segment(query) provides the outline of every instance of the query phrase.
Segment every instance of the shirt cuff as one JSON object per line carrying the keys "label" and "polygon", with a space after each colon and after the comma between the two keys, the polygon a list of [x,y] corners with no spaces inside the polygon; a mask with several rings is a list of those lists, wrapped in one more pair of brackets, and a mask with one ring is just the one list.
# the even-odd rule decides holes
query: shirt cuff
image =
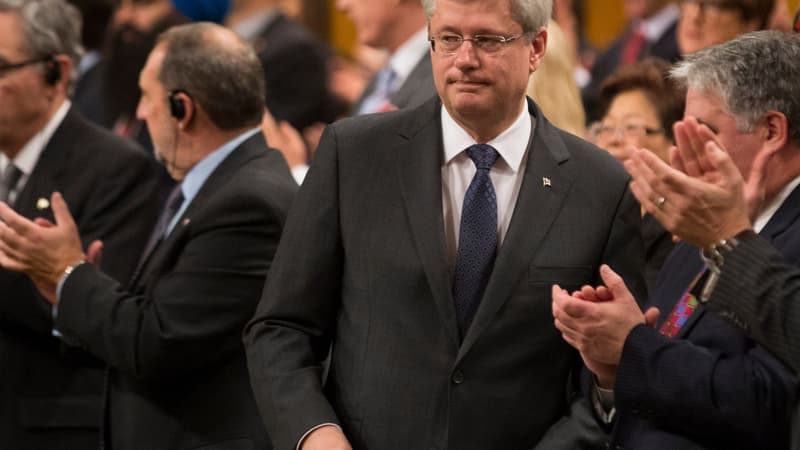
{"label": "shirt cuff", "polygon": [[338,424],[334,423],[323,423],[318,425],[317,425],[308,430],[300,439],[296,447],[296,450],[300,450],[301,447],[305,439],[314,431],[322,427],[329,426],[333,426],[341,430],[341,428]]}
{"label": "shirt cuff", "polygon": [[610,424],[614,419],[616,415],[616,411],[614,403],[614,393],[613,389],[605,389],[599,386],[594,376],[592,376],[593,381],[591,389],[592,389],[592,394],[591,396],[593,408],[598,417],[606,424]]}
{"label": "shirt cuff", "polygon": [[[51,311],[53,322],[55,322],[58,316],[58,306],[60,302],[62,290],[67,278],[69,277],[76,267],[80,265],[85,263],[85,261],[80,261],[73,265],[68,267],[64,272],[58,282],[56,288],[56,303],[51,307]],[[60,337],[63,335],[54,327],[51,332],[52,335],[56,337]]]}

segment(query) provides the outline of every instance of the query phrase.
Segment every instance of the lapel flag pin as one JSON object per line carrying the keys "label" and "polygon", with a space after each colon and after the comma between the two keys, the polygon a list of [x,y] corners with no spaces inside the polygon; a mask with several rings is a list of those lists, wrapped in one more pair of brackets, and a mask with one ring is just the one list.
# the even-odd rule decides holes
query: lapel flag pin
{"label": "lapel flag pin", "polygon": [[46,198],[42,197],[37,200],[36,204],[36,208],[39,210],[43,210],[47,209],[50,205],[49,200]]}
{"label": "lapel flag pin", "polygon": [[190,218],[183,218],[181,222],[182,226],[187,226],[190,222],[191,221]]}
{"label": "lapel flag pin", "polygon": [[545,177],[542,178],[543,187],[551,187],[551,181],[549,178]]}

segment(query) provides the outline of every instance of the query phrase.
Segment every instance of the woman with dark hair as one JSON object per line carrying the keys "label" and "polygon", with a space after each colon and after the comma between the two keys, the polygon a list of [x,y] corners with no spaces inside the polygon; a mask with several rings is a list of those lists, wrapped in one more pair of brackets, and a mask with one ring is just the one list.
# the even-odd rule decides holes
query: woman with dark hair
{"label": "woman with dark hair", "polygon": [[[600,147],[608,151],[623,163],[635,148],[646,148],[668,163],[668,150],[674,143],[671,125],[682,118],[685,104],[685,89],[674,82],[668,75],[671,65],[659,59],[647,59],[638,63],[621,67],[601,85],[600,99],[604,114],[600,123],[594,127],[593,141]],[[670,236],[650,214],[643,214],[642,233],[645,246],[647,263],[645,276],[649,290],[654,289],[658,271],[674,245]]]}

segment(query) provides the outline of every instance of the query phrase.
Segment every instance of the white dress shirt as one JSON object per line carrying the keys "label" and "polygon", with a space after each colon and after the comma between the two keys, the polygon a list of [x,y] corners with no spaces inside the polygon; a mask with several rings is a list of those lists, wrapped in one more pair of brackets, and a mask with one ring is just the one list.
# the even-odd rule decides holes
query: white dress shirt
{"label": "white dress shirt", "polygon": [[[443,105],[441,115],[444,155],[442,169],[442,192],[443,214],[448,255],[451,271],[455,264],[463,203],[466,192],[476,172],[475,165],[466,153],[467,148],[477,143],[449,114]],[[496,149],[500,156],[492,167],[490,175],[496,194],[498,211],[498,250],[502,244],[512,216],[525,170],[527,159],[527,149],[532,136],[533,122],[527,108],[527,103],[523,100],[520,113],[514,123],[494,139],[486,143]]]}

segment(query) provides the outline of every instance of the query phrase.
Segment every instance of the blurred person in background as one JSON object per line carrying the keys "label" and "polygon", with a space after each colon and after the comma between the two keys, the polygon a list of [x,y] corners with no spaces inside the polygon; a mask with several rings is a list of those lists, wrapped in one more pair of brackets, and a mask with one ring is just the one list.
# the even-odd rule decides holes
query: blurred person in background
{"label": "blurred person in background", "polygon": [[109,22],[115,6],[115,0],[68,0],[80,10],[82,18],[82,42],[85,52],[80,62],[79,69],[79,75],[73,99],[76,105],[86,117],[98,117],[100,114],[98,102],[100,95],[102,71],[100,62],[102,55],[102,49]]}
{"label": "blurred person in background", "polygon": [[149,53],[154,46],[158,35],[163,31],[175,25],[184,23],[188,20],[176,11],[169,0],[121,0],[114,12],[105,44],[102,61],[103,71],[101,94],[99,100],[101,115],[91,118],[119,135],[133,139],[152,152],[152,143],[145,124],[136,118],[136,109],[141,93],[138,84],[138,78]]}
{"label": "blurred person in background", "polygon": [[231,0],[171,0],[173,5],[179,12],[190,20],[195,22],[206,21],[222,24],[230,9]]}
{"label": "blurred person in background", "polygon": [[538,69],[530,78],[527,93],[537,104],[551,123],[564,130],[581,137],[585,135],[585,114],[581,100],[579,88],[573,76],[576,65],[576,54],[562,29],[555,21],[551,20],[548,26],[548,41],[547,50]]}
{"label": "blurred person in background", "polygon": [[600,87],[605,79],[621,66],[631,64],[648,57],[655,57],[670,62],[676,61],[681,55],[677,44],[676,33],[680,10],[672,0],[623,0],[624,12],[630,23],[619,37],[615,39],[607,49],[597,57],[591,69],[591,80],[583,89],[584,102],[590,122],[598,120],[602,114],[598,100]]}
{"label": "blurred person in background", "polygon": [[679,0],[681,13],[677,33],[678,46],[682,55],[690,54],[705,48],[725,42],[741,34],[767,28],[771,14],[775,5],[775,0]]}
{"label": "blurred person in background", "polygon": [[424,13],[419,0],[336,0],[337,7],[348,15],[355,25],[358,43],[375,48],[386,49],[389,53],[389,60],[370,81],[358,101],[351,109],[352,114],[366,114],[418,106],[433,97],[436,93],[433,82],[430,53],[427,39],[428,35]]}
{"label": "blurred person in background", "polygon": [[262,64],[266,81],[265,105],[277,121],[286,121],[300,132],[315,123],[331,123],[345,108],[333,96],[328,87],[328,65],[332,54],[331,49],[300,24],[280,11],[280,0],[231,0],[231,8],[223,23],[253,45]]}
{"label": "blurred person in background", "polygon": [[[675,143],[672,125],[683,117],[686,90],[669,77],[670,65],[662,60],[651,58],[635,64],[621,67],[603,83],[600,93],[600,101],[604,115],[601,121],[593,129],[595,133],[593,141],[600,147],[608,151],[623,164],[636,148],[647,148],[664,161],[668,161],[668,151]],[[654,289],[659,270],[674,246],[671,235],[649,214],[643,211],[642,234],[645,246],[646,266],[645,275],[649,291]]]}

